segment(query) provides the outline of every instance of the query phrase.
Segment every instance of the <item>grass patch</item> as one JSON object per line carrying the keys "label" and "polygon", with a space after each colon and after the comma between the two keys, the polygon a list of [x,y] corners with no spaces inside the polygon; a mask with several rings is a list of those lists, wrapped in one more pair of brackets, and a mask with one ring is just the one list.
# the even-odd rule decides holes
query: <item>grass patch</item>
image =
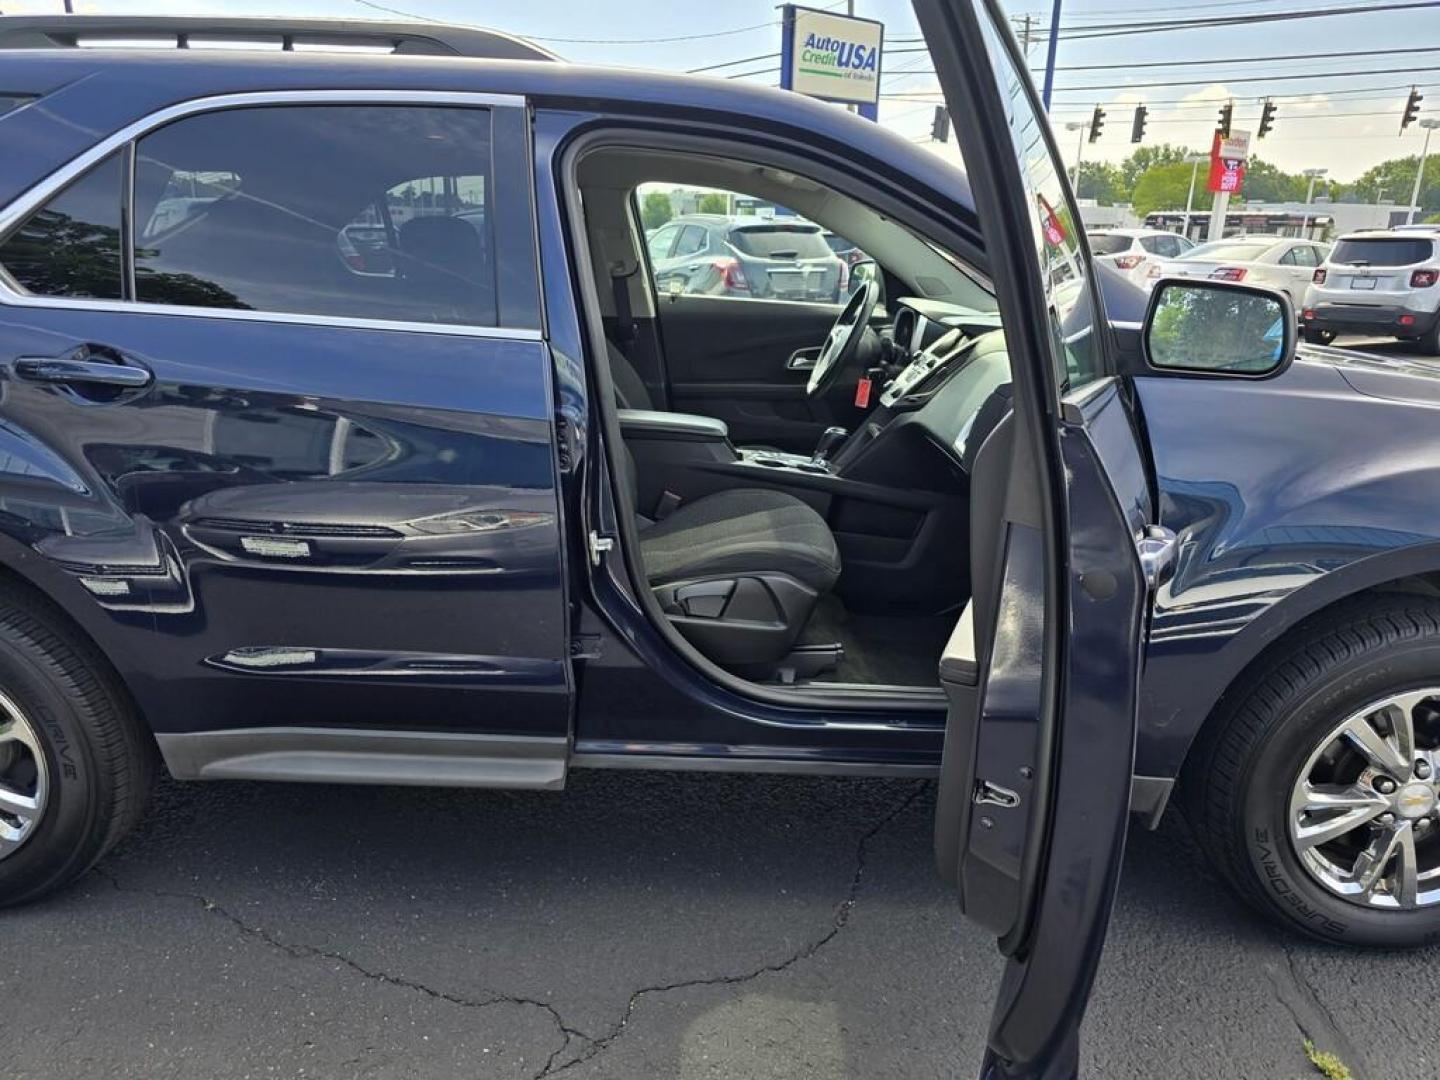
{"label": "grass patch", "polygon": [[1313,1068],[1328,1080],[1353,1080],[1351,1071],[1338,1056],[1331,1052],[1318,1050],[1313,1041],[1307,1038],[1303,1044],[1305,1053]]}

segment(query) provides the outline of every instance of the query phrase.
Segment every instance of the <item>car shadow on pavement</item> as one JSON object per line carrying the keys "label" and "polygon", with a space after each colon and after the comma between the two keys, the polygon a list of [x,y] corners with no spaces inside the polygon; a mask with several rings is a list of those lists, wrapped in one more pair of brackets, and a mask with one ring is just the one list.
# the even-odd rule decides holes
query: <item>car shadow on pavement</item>
{"label": "car shadow on pavement", "polygon": [[[145,824],[72,891],[8,915],[0,984],[26,983],[0,1041],[18,1075],[249,1075],[260,1061],[274,1075],[669,1077],[949,1077],[977,1068],[1001,959],[981,932],[965,924],[930,860],[931,784],[909,781],[577,772],[564,794],[228,783],[161,786]],[[1434,1075],[1425,1069],[1424,1006],[1389,1003],[1378,1033],[1351,1023],[1364,997],[1356,967],[1385,978],[1415,977],[1433,1000],[1437,954],[1356,954],[1281,934],[1234,901],[1201,863],[1182,822],[1170,819],[1159,833],[1133,833],[1119,905],[1084,1037],[1088,1072],[1104,1076],[1304,1076],[1303,1036],[1336,1050],[1363,1076],[1370,1060],[1396,1066],[1386,1076]]]}

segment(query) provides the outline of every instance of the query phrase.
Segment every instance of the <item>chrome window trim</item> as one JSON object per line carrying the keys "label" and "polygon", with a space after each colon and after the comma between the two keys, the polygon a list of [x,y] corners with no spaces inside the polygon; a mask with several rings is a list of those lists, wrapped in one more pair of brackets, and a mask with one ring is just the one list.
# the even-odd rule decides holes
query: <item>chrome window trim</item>
{"label": "chrome window trim", "polygon": [[[189,116],[235,108],[274,105],[434,105],[489,108],[525,108],[525,99],[520,95],[422,90],[289,90],[248,92],[196,98],[159,109],[119,129],[40,180],[0,211],[0,241],[65,187],[111,153],[169,123]],[[0,271],[0,305],[8,306],[240,320],[244,321],[411,332],[510,340],[541,341],[544,337],[540,329],[495,327],[311,314],[157,304],[133,300],[110,300],[39,296],[24,291],[6,274]]]}

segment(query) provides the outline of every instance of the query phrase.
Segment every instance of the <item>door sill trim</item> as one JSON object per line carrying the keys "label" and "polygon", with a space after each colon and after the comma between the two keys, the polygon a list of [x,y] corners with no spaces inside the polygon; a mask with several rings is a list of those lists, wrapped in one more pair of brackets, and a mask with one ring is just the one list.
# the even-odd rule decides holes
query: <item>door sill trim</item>
{"label": "door sill trim", "polygon": [[227,729],[207,732],[157,733],[156,738],[167,768],[177,780],[229,779],[451,787],[559,789],[564,786],[569,741],[564,737],[537,737],[305,727]]}
{"label": "door sill trim", "polygon": [[573,768],[615,769],[653,771],[700,772],[825,776],[892,777],[931,779],[938,775],[938,763],[874,763],[799,759],[647,753],[576,752],[569,762]]}

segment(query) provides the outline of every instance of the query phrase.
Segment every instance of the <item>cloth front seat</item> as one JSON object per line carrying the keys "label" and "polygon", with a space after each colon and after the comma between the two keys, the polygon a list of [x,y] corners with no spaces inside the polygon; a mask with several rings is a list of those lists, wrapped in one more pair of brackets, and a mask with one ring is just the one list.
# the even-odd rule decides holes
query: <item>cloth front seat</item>
{"label": "cloth front seat", "polygon": [[[648,582],[673,625],[701,652],[718,664],[753,677],[769,677],[792,651],[820,595],[835,586],[842,566],[833,533],[819,513],[793,495],[765,489],[735,489],[705,496],[682,505],[657,523],[636,515],[640,559]],[[624,477],[634,500],[636,468],[627,447],[623,452]]]}
{"label": "cloth front seat", "polygon": [[737,489],[709,495],[682,505],[661,521],[642,527],[640,534],[642,562],[652,586],[693,578],[764,573],[785,573],[820,594],[834,587],[841,569],[838,548],[829,526],[815,510],[797,498],[783,492],[760,489]]}

